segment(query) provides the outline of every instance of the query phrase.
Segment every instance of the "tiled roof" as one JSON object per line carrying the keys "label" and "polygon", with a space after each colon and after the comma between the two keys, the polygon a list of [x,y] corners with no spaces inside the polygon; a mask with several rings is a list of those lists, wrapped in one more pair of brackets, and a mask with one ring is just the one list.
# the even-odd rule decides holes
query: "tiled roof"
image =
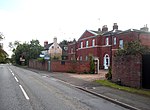
{"label": "tiled roof", "polygon": [[45,50],[49,50],[49,47],[54,43],[49,43],[51,44],[47,44],[44,48]]}

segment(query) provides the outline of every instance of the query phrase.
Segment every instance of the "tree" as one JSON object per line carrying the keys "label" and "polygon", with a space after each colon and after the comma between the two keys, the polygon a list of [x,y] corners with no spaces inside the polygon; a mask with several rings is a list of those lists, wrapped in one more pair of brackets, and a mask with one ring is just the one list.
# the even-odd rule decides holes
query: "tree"
{"label": "tree", "polygon": [[[8,56],[8,55],[3,49],[1,43],[0,45],[0,63],[6,63],[6,59]],[[0,40],[2,40],[4,38],[1,32],[0,34]]]}
{"label": "tree", "polygon": [[3,50],[1,44],[0,46],[0,63],[6,63],[6,59],[8,56],[8,54]]}
{"label": "tree", "polygon": [[95,73],[95,66],[93,56],[89,56],[90,58],[90,73],[93,74]]}
{"label": "tree", "polygon": [[140,41],[139,40],[137,41],[133,41],[129,42],[124,45],[124,49],[120,49],[116,52],[115,56],[121,56],[130,55],[145,54],[150,53],[150,49],[146,46],[142,45]]}
{"label": "tree", "polygon": [[[38,58],[40,54],[43,49],[43,48],[40,44],[38,40],[34,40],[30,41],[30,43],[23,42],[25,43],[21,44],[18,42],[10,43],[9,47],[13,47],[12,51],[13,53],[12,58],[15,62],[16,63],[20,65],[21,64],[20,59],[21,58],[25,59],[25,65],[27,65],[30,59],[36,59]],[[14,45],[16,44],[16,49]]]}
{"label": "tree", "polygon": [[68,41],[66,40],[64,40],[60,42],[59,45],[68,45]]}

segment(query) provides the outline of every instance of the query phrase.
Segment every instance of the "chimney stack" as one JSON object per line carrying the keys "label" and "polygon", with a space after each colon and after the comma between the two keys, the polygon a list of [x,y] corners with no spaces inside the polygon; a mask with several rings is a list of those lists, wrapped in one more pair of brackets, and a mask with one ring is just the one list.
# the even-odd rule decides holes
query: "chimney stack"
{"label": "chimney stack", "polygon": [[48,41],[44,41],[44,48],[47,44],[48,46]]}
{"label": "chimney stack", "polygon": [[108,30],[107,25],[104,25],[102,28],[102,32],[107,32]]}
{"label": "chimney stack", "polygon": [[101,28],[98,28],[98,31],[101,32]]}
{"label": "chimney stack", "polygon": [[113,28],[113,30],[118,30],[118,26],[117,23],[114,23]]}
{"label": "chimney stack", "polygon": [[149,30],[149,28],[147,27],[147,23],[146,26],[145,24],[143,28],[140,28],[141,32],[142,31],[148,32]]}
{"label": "chimney stack", "polygon": [[54,37],[54,41],[52,42],[57,43],[57,39],[58,38]]}

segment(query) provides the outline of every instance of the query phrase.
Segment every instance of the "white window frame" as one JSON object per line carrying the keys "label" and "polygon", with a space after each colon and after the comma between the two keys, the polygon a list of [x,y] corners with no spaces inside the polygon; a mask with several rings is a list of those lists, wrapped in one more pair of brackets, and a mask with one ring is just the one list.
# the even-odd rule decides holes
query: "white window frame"
{"label": "white window frame", "polygon": [[109,45],[109,40],[108,36],[105,40],[105,44],[108,45]]}
{"label": "white window frame", "polygon": [[83,42],[80,43],[80,48],[83,48]]}
{"label": "white window frame", "polygon": [[71,55],[73,52],[73,48],[71,48]]}
{"label": "white window frame", "polygon": [[114,41],[114,45],[116,45],[117,40],[115,36],[113,40]]}
{"label": "white window frame", "polygon": [[88,39],[86,42],[86,47],[90,46],[89,45]]}
{"label": "white window frame", "polygon": [[82,56],[80,56],[80,61],[82,61]]}
{"label": "white window frame", "polygon": [[87,62],[88,60],[88,56],[87,55],[85,59],[86,59]]}
{"label": "white window frame", "polygon": [[92,41],[92,45],[94,48],[95,44],[95,39],[93,39]]}
{"label": "white window frame", "polygon": [[123,46],[123,40],[121,40],[123,39],[119,40],[119,48],[123,49],[124,44]]}

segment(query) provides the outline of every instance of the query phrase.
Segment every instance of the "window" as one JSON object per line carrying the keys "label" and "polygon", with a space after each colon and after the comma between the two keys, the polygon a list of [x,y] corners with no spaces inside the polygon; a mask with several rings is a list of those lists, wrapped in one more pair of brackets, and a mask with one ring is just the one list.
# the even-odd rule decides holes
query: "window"
{"label": "window", "polygon": [[73,53],[73,48],[71,48],[71,53]]}
{"label": "window", "polygon": [[80,61],[82,61],[82,56],[80,56]]}
{"label": "window", "polygon": [[86,61],[88,61],[88,56],[86,56]]}
{"label": "window", "polygon": [[80,47],[81,48],[83,48],[83,42],[81,42]]}
{"label": "window", "polygon": [[88,41],[86,41],[86,47],[88,47]]}
{"label": "window", "polygon": [[68,50],[68,47],[64,47],[64,50]]}
{"label": "window", "polygon": [[105,43],[107,45],[109,45],[109,38],[106,38]]}
{"label": "window", "polygon": [[122,50],[123,48],[123,40],[119,40],[119,46]]}
{"label": "window", "polygon": [[116,45],[116,37],[114,37],[114,45]]}
{"label": "window", "polygon": [[93,39],[92,42],[92,46],[95,46],[95,39]]}

